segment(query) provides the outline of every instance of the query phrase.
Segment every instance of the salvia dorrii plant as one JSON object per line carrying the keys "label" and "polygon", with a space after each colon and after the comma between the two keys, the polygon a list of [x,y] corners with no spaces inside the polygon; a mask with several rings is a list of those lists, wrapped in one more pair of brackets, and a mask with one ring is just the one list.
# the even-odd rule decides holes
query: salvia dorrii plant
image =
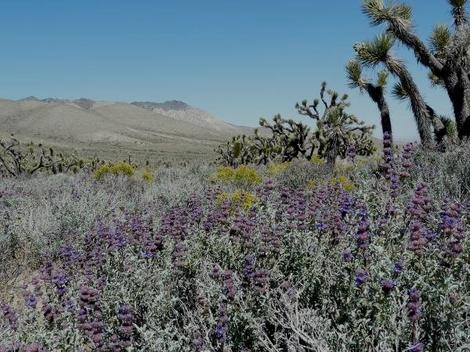
{"label": "salvia dorrii plant", "polygon": [[[60,192],[45,189],[46,178],[26,180],[19,188],[12,178],[0,190],[1,229],[8,222],[8,236],[1,237],[0,248],[10,248],[9,241],[16,241],[16,263],[20,263],[22,250],[29,266],[18,287],[11,287],[11,295],[2,293],[0,305],[0,351],[229,351],[423,351],[460,350],[468,344],[468,255],[470,228],[470,203],[462,198],[439,194],[418,174],[413,145],[394,149],[384,140],[384,167],[351,175],[355,187],[346,187],[340,182],[326,182],[307,187],[302,182],[285,182],[286,173],[269,174],[249,189],[255,200],[247,205],[220,194],[233,193],[235,185],[208,182],[213,169],[201,174],[170,170],[167,183],[138,187],[128,180],[111,176],[101,182],[79,175],[67,179]],[[41,209],[53,228],[35,220],[33,204]],[[2,215],[13,207],[16,211],[9,218]]]}

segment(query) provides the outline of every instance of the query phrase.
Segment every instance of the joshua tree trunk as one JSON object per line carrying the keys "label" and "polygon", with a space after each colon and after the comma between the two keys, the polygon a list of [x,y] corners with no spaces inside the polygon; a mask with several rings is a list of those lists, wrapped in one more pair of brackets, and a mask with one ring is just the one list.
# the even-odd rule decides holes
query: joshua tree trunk
{"label": "joshua tree trunk", "polygon": [[[455,31],[450,52],[442,71],[442,77],[444,81],[451,101],[454,109],[458,133],[460,139],[470,138],[470,74],[468,44],[470,33],[470,27],[468,23],[468,17],[465,8],[466,1],[462,6],[454,6],[452,11],[454,19]],[[451,75],[447,74],[447,70],[455,76],[450,79]]]}
{"label": "joshua tree trunk", "polygon": [[433,127],[434,131],[435,139],[438,144],[441,144],[444,140],[446,138],[447,132],[446,128],[444,124],[431,106],[427,105],[427,108],[428,114],[432,122]]}
{"label": "joshua tree trunk", "polygon": [[338,147],[338,142],[336,138],[332,138],[334,139],[331,142],[331,148],[328,149],[326,153],[326,164],[328,168],[333,169],[334,169],[339,152]]}
{"label": "joshua tree trunk", "polygon": [[381,123],[383,134],[388,133],[393,144],[392,127],[389,108],[384,96],[384,92],[382,86],[376,86],[372,84],[368,83],[365,88],[367,91],[371,99],[376,103],[381,115]]}
{"label": "joshua tree trunk", "polygon": [[327,154],[327,166],[330,168],[334,168],[336,162],[337,154],[337,149],[336,144]]}
{"label": "joshua tree trunk", "polygon": [[390,72],[391,72],[398,77],[402,85],[409,97],[411,106],[416,122],[422,145],[427,148],[432,147],[433,141],[431,130],[430,118],[426,104],[410,74],[406,67],[397,61],[392,59],[389,59],[384,62]]}
{"label": "joshua tree trunk", "polygon": [[470,84],[467,70],[458,62],[454,59],[462,54],[457,52],[450,54],[453,58],[448,60],[443,64],[433,56],[417,36],[400,27],[392,24],[390,28],[397,38],[401,41],[408,47],[413,50],[420,63],[429,68],[433,74],[444,82],[444,86],[447,91],[448,95],[453,107],[459,138],[470,137]]}
{"label": "joshua tree trunk", "polygon": [[466,71],[462,68],[459,73],[459,75],[451,74],[443,80],[452,104],[456,122],[458,134],[460,139],[470,138],[470,80]]}

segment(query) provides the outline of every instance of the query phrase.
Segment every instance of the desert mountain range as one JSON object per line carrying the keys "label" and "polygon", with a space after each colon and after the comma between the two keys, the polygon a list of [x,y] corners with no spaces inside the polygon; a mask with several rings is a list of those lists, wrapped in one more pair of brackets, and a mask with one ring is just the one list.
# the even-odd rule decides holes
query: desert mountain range
{"label": "desert mountain range", "polygon": [[0,134],[4,136],[12,133],[20,140],[46,144],[65,150],[76,150],[87,155],[101,155],[108,158],[121,158],[130,155],[152,158],[152,157],[186,159],[202,157],[212,152],[217,145],[233,135],[252,133],[252,128],[233,125],[215,117],[201,109],[193,107],[181,101],[168,101],[163,103],[147,102],[119,102],[97,101],[85,98],[73,100],[52,98],[40,99],[33,96],[18,100],[0,99]]}

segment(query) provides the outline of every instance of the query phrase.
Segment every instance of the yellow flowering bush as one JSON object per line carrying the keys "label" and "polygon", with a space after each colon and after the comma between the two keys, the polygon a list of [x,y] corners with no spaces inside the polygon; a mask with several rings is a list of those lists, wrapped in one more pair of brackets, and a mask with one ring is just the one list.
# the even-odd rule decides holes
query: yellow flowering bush
{"label": "yellow flowering bush", "polygon": [[314,190],[318,185],[318,182],[314,180],[311,180],[307,182],[306,189],[308,191]]}
{"label": "yellow flowering bush", "polygon": [[272,176],[287,171],[289,164],[288,162],[278,163],[273,163],[270,163],[267,168],[267,173]]}
{"label": "yellow flowering bush", "polygon": [[214,180],[224,182],[230,182],[234,179],[235,169],[231,167],[226,166],[224,167],[219,167],[216,172],[212,177]]}
{"label": "yellow flowering bush", "polygon": [[134,175],[135,170],[133,166],[130,164],[126,162],[119,162],[111,165],[110,170],[112,174],[117,175],[123,175],[130,176]]}
{"label": "yellow flowering bush", "polygon": [[331,179],[330,182],[331,185],[338,185],[343,189],[347,191],[352,191],[356,188],[353,182],[345,176],[341,176],[343,175],[339,176],[338,176]]}
{"label": "yellow flowering bush", "polygon": [[257,197],[252,193],[241,190],[237,190],[233,192],[223,192],[217,195],[217,200],[218,204],[222,204],[226,201],[229,201],[233,210],[239,206],[245,210],[249,210],[255,205],[257,201]]}
{"label": "yellow flowering bush", "polygon": [[322,165],[327,164],[325,163],[327,162],[318,155],[316,154],[312,156],[311,161],[313,164],[318,165]]}
{"label": "yellow flowering bush", "polygon": [[352,191],[356,189],[356,187],[354,183],[349,179],[345,176],[341,175],[330,179],[328,180],[313,180],[308,181],[306,187],[305,185],[305,190],[307,191],[311,191],[315,189],[317,187],[323,185],[335,185],[341,187],[343,190],[348,191]]}
{"label": "yellow flowering bush", "polygon": [[103,176],[110,173],[110,166],[107,164],[105,164],[100,166],[95,170],[94,175],[97,180],[103,179],[101,178],[105,177]]}
{"label": "yellow flowering bush", "polygon": [[109,164],[105,164],[97,168],[95,172],[95,178],[98,180],[102,179],[106,174],[118,175],[133,176],[135,172],[135,170],[133,166],[126,162],[116,162],[118,163]]}
{"label": "yellow flowering bush", "polygon": [[152,183],[154,181],[155,177],[153,172],[149,168],[145,168],[142,173],[142,179],[147,182],[150,183]]}
{"label": "yellow flowering bush", "polygon": [[226,167],[222,167],[218,168],[212,179],[216,181],[227,183],[233,183],[249,185],[254,185],[262,183],[262,177],[258,173],[255,168],[244,165],[242,165],[236,168]]}

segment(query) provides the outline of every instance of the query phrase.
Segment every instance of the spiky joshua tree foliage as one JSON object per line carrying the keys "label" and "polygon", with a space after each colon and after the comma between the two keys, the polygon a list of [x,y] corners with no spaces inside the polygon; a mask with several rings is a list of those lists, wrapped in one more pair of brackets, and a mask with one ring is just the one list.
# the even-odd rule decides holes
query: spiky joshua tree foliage
{"label": "spiky joshua tree foliage", "polygon": [[[445,25],[436,25],[430,38],[430,46],[426,45],[414,31],[412,20],[412,10],[410,6],[400,3],[386,3],[382,0],[363,0],[362,11],[370,20],[371,24],[375,26],[385,24],[387,32],[408,48],[413,51],[419,63],[428,68],[432,82],[436,85],[442,86],[447,92],[453,107],[458,134],[460,138],[468,138],[470,133],[470,33],[466,6],[469,0],[448,0],[453,18],[454,25],[452,29]],[[370,64],[379,60],[369,55],[370,60],[364,60]],[[381,53],[385,52],[382,47]]]}
{"label": "spiky joshua tree foliage", "polygon": [[219,160],[221,163],[235,167],[240,164],[244,164],[249,163],[253,161],[252,152],[252,147],[251,142],[247,136],[243,135],[241,136],[235,136],[229,141],[217,147],[216,151],[219,156]]}

